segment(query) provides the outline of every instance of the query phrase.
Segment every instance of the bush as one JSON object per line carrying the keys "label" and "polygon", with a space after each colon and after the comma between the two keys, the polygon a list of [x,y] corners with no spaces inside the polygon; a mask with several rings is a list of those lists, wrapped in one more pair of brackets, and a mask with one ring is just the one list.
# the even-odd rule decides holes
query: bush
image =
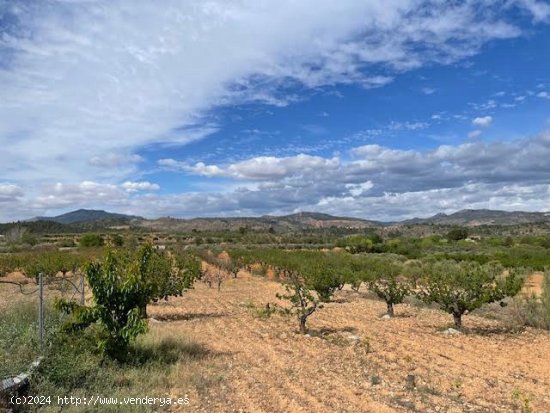
{"label": "bush", "polygon": [[104,245],[104,241],[103,237],[99,234],[89,233],[91,234],[86,234],[82,235],[79,241],[79,245],[82,247],[99,247]]}
{"label": "bush", "polygon": [[447,234],[447,239],[451,241],[457,241],[466,239],[468,236],[468,230],[465,228],[452,228]]}
{"label": "bush", "polygon": [[120,247],[124,245],[124,238],[119,234],[113,234],[110,236],[110,240],[113,246]]}
{"label": "bush", "polygon": [[345,237],[337,241],[336,246],[339,247],[344,248],[352,253],[372,252],[375,244],[378,244],[382,242],[381,237],[377,234],[373,234],[372,236],[354,235]]}

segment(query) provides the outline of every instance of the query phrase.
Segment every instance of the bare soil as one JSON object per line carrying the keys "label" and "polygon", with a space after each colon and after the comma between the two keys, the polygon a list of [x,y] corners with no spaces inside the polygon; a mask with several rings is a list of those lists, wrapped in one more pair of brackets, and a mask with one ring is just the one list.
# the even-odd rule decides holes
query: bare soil
{"label": "bare soil", "polygon": [[525,281],[524,286],[522,290],[522,294],[526,296],[530,296],[532,295],[539,296],[543,294],[544,273],[539,271],[538,271],[531,274]]}
{"label": "bare soil", "polygon": [[309,320],[310,334],[305,337],[297,333],[297,320],[293,317],[276,315],[266,318],[259,315],[266,304],[276,302],[275,294],[283,290],[279,283],[241,273],[238,278],[227,280],[220,293],[201,284],[184,296],[151,307],[150,315],[161,322],[154,323],[154,328],[166,328],[192,337],[223,359],[224,376],[219,395],[211,392],[206,399],[197,394],[192,399],[193,411],[236,412],[550,412],[550,333],[528,328],[513,332],[497,321],[471,315],[465,317],[465,334],[447,336],[442,331],[451,326],[451,316],[436,310],[402,305],[396,306],[397,317],[390,320],[379,319],[385,308],[384,303],[369,299],[351,291],[341,291],[336,300],[314,314]]}

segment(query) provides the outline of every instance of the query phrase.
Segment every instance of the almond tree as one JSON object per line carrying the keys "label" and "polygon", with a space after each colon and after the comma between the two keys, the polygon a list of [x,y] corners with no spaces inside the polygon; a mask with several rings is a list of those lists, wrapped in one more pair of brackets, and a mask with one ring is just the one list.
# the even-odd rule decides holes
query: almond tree
{"label": "almond tree", "polygon": [[256,250],[252,251],[237,251],[230,253],[235,257],[240,257],[243,265],[258,263],[272,268],[281,280],[286,290],[286,294],[277,294],[278,298],[288,300],[291,305],[291,310],[298,318],[300,332],[304,335],[307,331],[306,324],[308,317],[330,300],[335,291],[343,284],[342,269],[341,264],[343,260],[340,254],[306,251]]}
{"label": "almond tree", "polygon": [[511,270],[505,276],[503,267],[498,263],[492,262],[482,265],[476,262],[468,261],[459,262],[451,260],[428,263],[425,267],[426,271],[425,276],[420,281],[419,290],[417,294],[419,298],[428,303],[437,303],[441,309],[452,315],[456,329],[462,328],[462,317],[466,312],[470,312],[486,304],[503,300],[504,298],[514,296],[522,289],[523,281],[519,270]]}
{"label": "almond tree", "polygon": [[411,288],[409,283],[404,275],[402,262],[395,257],[386,256],[369,257],[365,261],[365,271],[364,276],[369,289],[375,293],[380,299],[384,300],[387,306],[387,314],[392,317],[394,316],[394,305],[402,303],[405,297],[410,294]]}

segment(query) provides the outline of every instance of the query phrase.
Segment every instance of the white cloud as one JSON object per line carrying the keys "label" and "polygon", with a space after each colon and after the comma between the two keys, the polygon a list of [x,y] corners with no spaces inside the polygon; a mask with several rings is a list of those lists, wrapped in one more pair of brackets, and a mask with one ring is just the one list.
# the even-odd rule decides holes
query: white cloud
{"label": "white cloud", "polygon": [[[149,1],[122,0],[114,2],[91,0],[83,2],[53,0],[45,2],[18,2],[4,7],[7,19],[14,23],[1,29],[0,46],[3,61],[0,77],[0,146],[3,150],[3,178],[27,184],[31,182],[67,181],[69,169],[71,179],[87,180],[108,179],[117,181],[134,176],[139,162],[133,155],[142,147],[153,144],[182,145],[209,135],[220,128],[209,120],[208,112],[217,106],[252,101],[282,106],[301,98],[286,92],[286,86],[294,84],[310,87],[340,83],[354,83],[368,87],[382,86],[404,71],[432,63],[447,64],[475,54],[487,41],[518,36],[521,30],[507,21],[495,2],[474,1],[462,3],[410,0],[345,0],[337,2],[326,0],[263,2],[252,0],[221,0],[203,1],[165,0],[161,7]],[[520,6],[540,16],[540,5],[525,1]]]}
{"label": "white cloud", "polygon": [[543,98],[550,99],[550,93],[549,93],[546,91],[542,91],[537,94],[537,97]]}
{"label": "white cloud", "polygon": [[[42,215],[46,212],[56,213],[75,208],[90,206],[150,217],[165,215],[177,216],[254,215],[270,213],[287,213],[299,209],[390,220],[466,208],[482,208],[548,210],[550,199],[550,133],[543,133],[533,138],[504,142],[472,142],[459,145],[443,145],[428,151],[395,149],[377,145],[366,145],[354,148],[349,159],[316,157],[305,155],[289,157],[257,157],[226,165],[189,165],[173,160],[163,163],[188,175],[213,176],[224,176],[228,181],[200,192],[167,195],[147,190],[155,188],[153,183],[133,182],[117,185],[88,181],[71,184],[60,183],[41,188],[38,194],[25,193],[11,184],[2,184],[1,193],[10,195],[9,205],[17,205],[19,209],[0,208],[3,218]],[[139,188],[146,191],[127,191]]]}
{"label": "white cloud", "polygon": [[530,12],[534,20],[538,22],[549,21],[550,19],[550,5],[546,1],[530,0],[516,0],[517,2]]}
{"label": "white cloud", "polygon": [[[81,206],[112,206],[129,212],[151,207],[151,213],[229,210],[233,211],[288,210],[300,204],[315,205],[321,199],[349,197],[352,192],[376,196],[386,184],[389,191],[404,191],[399,179],[419,167],[423,175],[412,175],[426,187],[449,180],[453,185],[463,185],[461,176],[442,169],[431,154],[373,146],[357,149],[354,161],[303,155],[291,157],[258,157],[226,165],[188,164],[169,159],[160,165],[204,176],[222,176],[244,184],[233,193],[191,194],[168,196],[152,192],[157,184],[131,181],[141,179],[140,168],[147,164],[140,154],[153,147],[183,145],[210,136],[221,129],[213,110],[221,106],[253,101],[282,107],[304,99],[291,91],[337,84],[356,84],[367,88],[384,86],[405,71],[433,64],[449,64],[476,54],[489,41],[520,36],[522,31],[506,17],[502,1],[445,2],[436,0],[283,0],[276,2],[249,0],[165,0],[160,8],[157,3],[144,0],[28,1],[0,2],[4,18],[12,23],[0,27],[0,154],[3,180],[10,183],[0,185],[1,218],[24,214],[42,215],[43,211]],[[514,2],[537,21],[546,21],[548,13],[544,3],[526,0]],[[417,130],[430,126],[420,121],[392,125],[395,130]],[[461,163],[445,160],[471,178],[488,179],[468,172]],[[356,136],[364,140],[383,132],[373,128]],[[481,111],[496,107],[494,100],[476,106]],[[431,166],[442,176],[433,176],[423,165]],[[425,190],[405,179],[416,192]],[[372,181],[372,189],[359,186]],[[521,169],[515,166],[516,180]]]}
{"label": "white cloud", "polygon": [[490,126],[493,120],[494,119],[490,116],[485,116],[483,117],[477,117],[472,120],[472,124],[475,126],[480,127],[486,127]]}
{"label": "white cloud", "polygon": [[426,122],[398,122],[392,121],[389,126],[389,130],[411,130],[413,131],[427,128],[430,125]]}
{"label": "white cloud", "polygon": [[6,203],[10,202],[11,203],[16,201],[23,196],[23,192],[21,188],[16,185],[8,183],[0,183],[0,203]]}
{"label": "white cloud", "polygon": [[147,182],[149,181],[136,182],[126,181],[120,186],[124,189],[129,192],[146,191],[152,191],[160,189],[160,187],[158,184]]}
{"label": "white cloud", "polygon": [[468,134],[468,138],[473,139],[478,138],[480,135],[481,137],[482,131],[478,129],[476,130],[470,131]]}
{"label": "white cloud", "polygon": [[349,192],[353,197],[357,197],[367,192],[373,187],[373,183],[370,181],[368,181],[363,183],[357,184],[346,184],[345,186],[349,191]]}
{"label": "white cloud", "polygon": [[339,163],[338,158],[327,159],[320,157],[300,154],[295,156],[279,158],[271,156],[265,156],[253,158],[223,167],[215,165],[206,165],[200,162],[192,166],[172,159],[162,159],[158,161],[159,165],[163,166],[169,169],[186,171],[198,175],[207,176],[211,177],[216,176],[231,177],[236,179],[249,180],[270,180],[283,178],[289,176],[315,173],[317,169],[324,170],[337,167]]}

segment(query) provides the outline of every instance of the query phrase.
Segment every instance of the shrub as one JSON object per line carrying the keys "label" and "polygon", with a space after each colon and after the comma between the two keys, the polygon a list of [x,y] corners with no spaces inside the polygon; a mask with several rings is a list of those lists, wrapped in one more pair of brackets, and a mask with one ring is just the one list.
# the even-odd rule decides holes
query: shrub
{"label": "shrub", "polygon": [[113,234],[110,236],[110,240],[113,246],[120,247],[124,245],[124,238],[119,234]]}
{"label": "shrub", "polygon": [[466,239],[468,236],[468,230],[465,228],[458,228],[458,227],[450,230],[447,234],[447,239],[451,241],[457,241]]}
{"label": "shrub", "polygon": [[374,244],[372,240],[368,237],[361,235],[353,235],[341,239],[337,242],[336,246],[343,248],[347,250],[352,253],[371,252]]}
{"label": "shrub", "polygon": [[89,233],[91,234],[86,234],[82,235],[79,241],[79,245],[82,247],[99,247],[104,245],[104,241],[103,237],[99,234]]}

